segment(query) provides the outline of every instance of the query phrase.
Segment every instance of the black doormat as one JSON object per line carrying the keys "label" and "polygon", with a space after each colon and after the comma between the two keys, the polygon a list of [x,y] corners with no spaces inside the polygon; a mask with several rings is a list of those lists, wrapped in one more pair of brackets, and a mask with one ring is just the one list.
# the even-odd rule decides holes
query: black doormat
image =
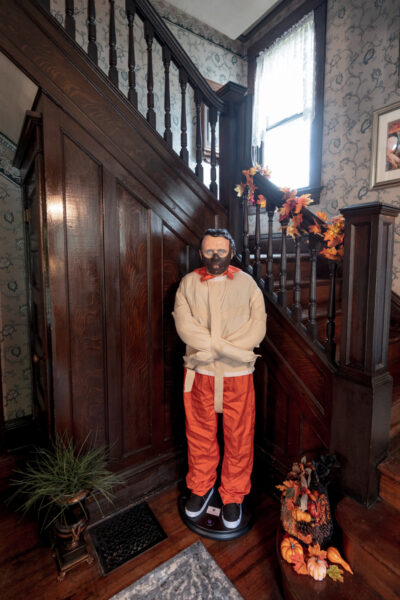
{"label": "black doormat", "polygon": [[103,574],[107,574],[166,538],[167,536],[160,525],[146,502],[139,504],[124,510],[108,518],[89,529],[89,534]]}

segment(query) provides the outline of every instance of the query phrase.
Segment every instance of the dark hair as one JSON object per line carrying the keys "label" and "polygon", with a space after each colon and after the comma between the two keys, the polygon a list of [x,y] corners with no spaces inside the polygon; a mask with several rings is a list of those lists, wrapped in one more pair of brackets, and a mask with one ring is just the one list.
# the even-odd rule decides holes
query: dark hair
{"label": "dark hair", "polygon": [[200,241],[200,250],[201,248],[203,239],[207,236],[218,237],[222,237],[226,239],[230,242],[230,248],[233,252],[234,255],[236,253],[236,249],[235,242],[233,238],[227,229],[222,229],[208,228],[203,234]]}

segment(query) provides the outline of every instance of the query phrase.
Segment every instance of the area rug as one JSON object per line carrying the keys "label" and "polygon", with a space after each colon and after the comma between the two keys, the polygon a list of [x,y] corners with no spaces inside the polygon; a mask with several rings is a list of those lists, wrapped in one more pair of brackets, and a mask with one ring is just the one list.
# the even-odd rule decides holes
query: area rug
{"label": "area rug", "polygon": [[89,535],[102,572],[105,575],[166,538],[165,533],[146,502],[142,502],[107,518],[89,529]]}
{"label": "area rug", "polygon": [[193,544],[134,583],[114,596],[109,600],[244,600],[203,545],[200,540]]}

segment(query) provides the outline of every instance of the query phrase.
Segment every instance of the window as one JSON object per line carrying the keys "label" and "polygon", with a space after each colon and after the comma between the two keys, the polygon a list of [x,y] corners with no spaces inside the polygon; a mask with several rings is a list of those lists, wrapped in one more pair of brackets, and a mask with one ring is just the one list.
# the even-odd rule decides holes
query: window
{"label": "window", "polygon": [[270,167],[272,174],[271,180],[277,185],[311,192],[315,201],[319,201],[321,165],[323,99],[325,47],[326,0],[307,0],[301,9],[295,10],[282,20],[276,19],[274,25],[249,48],[249,63],[250,87],[254,91],[252,142],[254,159]]}

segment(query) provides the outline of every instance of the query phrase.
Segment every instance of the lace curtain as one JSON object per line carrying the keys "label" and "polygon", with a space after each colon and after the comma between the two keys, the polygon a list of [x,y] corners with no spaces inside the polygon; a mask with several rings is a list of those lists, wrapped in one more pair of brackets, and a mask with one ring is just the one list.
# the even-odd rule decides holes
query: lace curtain
{"label": "lace curtain", "polygon": [[[291,162],[289,152],[293,158],[293,152],[307,154],[308,163],[297,166],[298,175],[293,178],[298,179],[301,172],[306,186],[308,182],[310,130],[313,113],[314,69],[314,20],[312,11],[289,30],[270,47],[259,55],[256,62],[255,93],[253,111],[253,125],[252,144],[257,147],[264,141],[264,159],[272,171],[272,180],[278,182],[287,172]],[[302,112],[300,117],[296,118],[267,132],[267,128],[271,128],[278,123]],[[278,156],[281,151],[289,160],[283,160]],[[291,185],[287,181],[279,181],[279,185]]]}

